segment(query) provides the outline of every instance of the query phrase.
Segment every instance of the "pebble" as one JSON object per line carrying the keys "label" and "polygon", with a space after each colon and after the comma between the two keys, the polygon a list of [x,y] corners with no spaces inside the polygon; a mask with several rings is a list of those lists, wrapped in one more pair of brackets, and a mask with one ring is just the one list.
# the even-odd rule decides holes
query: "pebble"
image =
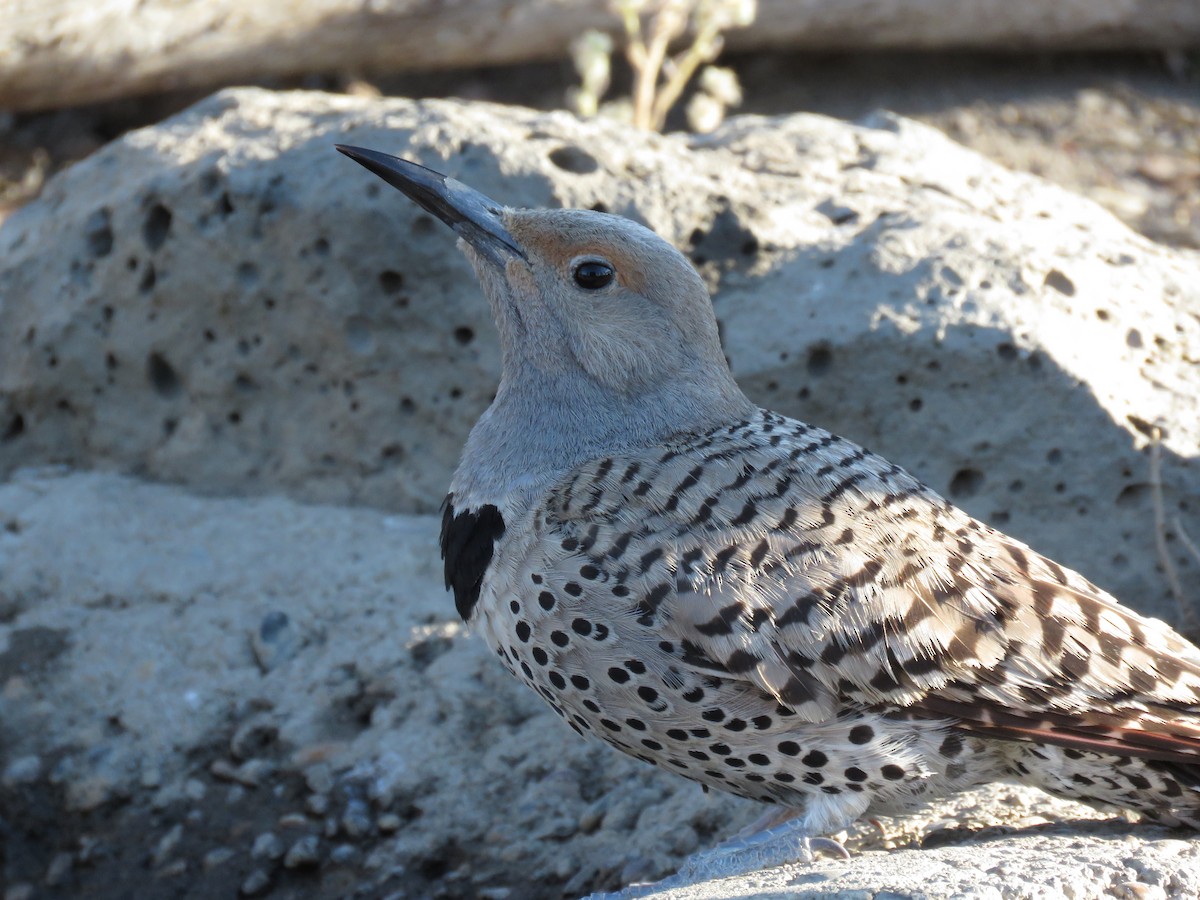
{"label": "pebble", "polygon": [[15,759],[6,766],[0,779],[5,787],[11,787],[22,784],[26,784],[36,781],[41,773],[41,758],[36,755],[26,755]]}
{"label": "pebble", "polygon": [[315,835],[306,835],[295,842],[287,852],[284,858],[284,866],[289,869],[316,865],[320,859],[320,839]]}
{"label": "pebble", "polygon": [[176,859],[165,865],[156,873],[157,877],[164,878],[176,877],[185,874],[188,868],[188,864],[186,860],[182,859]]}
{"label": "pebble", "polygon": [[367,804],[363,800],[351,799],[347,804],[341,819],[341,827],[347,835],[353,838],[361,838],[372,830],[372,822]]}
{"label": "pebble", "polygon": [[223,864],[235,855],[233,849],[226,847],[218,847],[206,853],[203,859],[203,864],[205,869],[211,869]]}
{"label": "pebble", "polygon": [[99,839],[91,835],[81,835],[78,841],[79,849],[76,855],[77,862],[84,865],[93,863],[100,855],[103,845]]}
{"label": "pebble", "polygon": [[385,813],[378,818],[377,822],[377,826],[382,833],[392,833],[398,831],[401,827],[403,823],[400,817],[393,813]]}
{"label": "pebble", "polygon": [[189,799],[197,802],[203,799],[207,793],[207,789],[204,783],[194,778],[190,778],[184,783],[183,790],[184,795]]}
{"label": "pebble", "polygon": [[349,865],[357,862],[361,855],[361,851],[355,845],[344,843],[336,846],[331,852],[329,857],[331,862],[338,865]]}
{"label": "pebble", "polygon": [[309,823],[307,817],[300,813],[293,812],[281,815],[278,820],[279,826],[284,829],[301,828],[307,827]]}
{"label": "pebble", "polygon": [[68,877],[73,865],[73,859],[72,854],[65,852],[60,852],[53,857],[47,869],[45,884],[50,887],[56,887],[62,884]]}
{"label": "pebble", "polygon": [[264,832],[257,836],[252,846],[251,854],[253,858],[258,859],[278,860],[284,853],[284,846],[279,837],[272,832]]}
{"label": "pebble", "polygon": [[313,794],[328,794],[333,790],[334,780],[331,767],[326,763],[321,762],[310,766],[304,772],[305,781],[308,788]]}
{"label": "pebble", "polygon": [[183,835],[183,824],[177,823],[162,836],[157,843],[151,857],[151,863],[153,867],[158,867],[163,865],[177,846]]}
{"label": "pebble", "polygon": [[268,887],[270,880],[270,876],[268,872],[262,869],[254,869],[246,878],[242,883],[240,887],[240,893],[245,896],[252,896],[260,893]]}
{"label": "pebble", "polygon": [[215,760],[210,766],[210,771],[213,776],[227,781],[233,781],[248,787],[257,787],[275,771],[275,765],[267,760],[255,758],[247,760],[240,765],[236,766],[224,759]]}
{"label": "pebble", "polygon": [[482,888],[477,891],[477,896],[485,900],[507,900],[513,893],[511,888],[502,886]]}
{"label": "pebble", "polygon": [[251,634],[251,645],[256,660],[264,673],[271,671],[294,656],[300,647],[300,637],[297,629],[292,624],[287,614],[278,610],[272,610],[265,614],[258,628]]}
{"label": "pebble", "polygon": [[1136,880],[1115,885],[1112,889],[1112,896],[1124,900],[1166,900],[1167,896],[1165,891],[1160,885],[1144,883]]}
{"label": "pebble", "polygon": [[316,793],[310,795],[305,802],[306,811],[313,816],[323,816],[328,812],[329,806],[329,799],[328,795],[320,793]]}
{"label": "pebble", "polygon": [[31,900],[34,896],[34,889],[33,885],[27,882],[21,882],[9,886],[6,890],[4,896],[4,900]]}

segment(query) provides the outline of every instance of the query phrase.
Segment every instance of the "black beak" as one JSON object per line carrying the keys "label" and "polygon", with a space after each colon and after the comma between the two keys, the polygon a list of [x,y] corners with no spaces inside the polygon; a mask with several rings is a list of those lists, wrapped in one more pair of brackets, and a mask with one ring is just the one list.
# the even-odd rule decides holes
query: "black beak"
{"label": "black beak", "polygon": [[337,150],[359,163],[405,194],[423,208],[447,224],[476,250],[502,270],[513,256],[527,261],[527,257],[504,226],[500,216],[501,206],[487,197],[452,178],[407,160],[372,150],[336,144]]}

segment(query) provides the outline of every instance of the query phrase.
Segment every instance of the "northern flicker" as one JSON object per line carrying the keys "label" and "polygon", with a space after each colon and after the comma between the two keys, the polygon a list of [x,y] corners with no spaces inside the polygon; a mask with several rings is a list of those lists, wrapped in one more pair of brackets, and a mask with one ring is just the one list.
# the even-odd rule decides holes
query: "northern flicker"
{"label": "northern flicker", "polygon": [[1080,576],[955,508],[897,465],[817,427],[758,408],[744,396],[727,368],[706,286],[684,256],[650,230],[621,217],[591,211],[507,209],[449,177],[374,150],[338,148],[455,229],[491,306],[502,343],[503,371],[495,400],[471,431],[447,497],[441,534],[446,580],[461,616],[479,631],[507,668],[541,695],[573,730],[708,786],[789,809],[787,825],[730,848],[730,871],[805,856],[808,838],[837,832],[864,814],[899,814],[937,796],[998,780],[1015,780],[1094,805],[1129,809],[1162,823],[1200,828],[1200,651],[1160,621],[1141,617]]}

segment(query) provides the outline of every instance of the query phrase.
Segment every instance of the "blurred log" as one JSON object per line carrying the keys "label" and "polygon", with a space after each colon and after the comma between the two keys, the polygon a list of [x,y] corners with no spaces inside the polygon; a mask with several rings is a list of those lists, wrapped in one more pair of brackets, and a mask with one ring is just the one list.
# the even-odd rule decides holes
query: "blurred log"
{"label": "blurred log", "polygon": [[[249,0],[0,0],[0,108],[14,110],[54,108],[174,89],[214,88],[247,80],[322,72],[351,71],[364,74],[515,63],[564,58],[570,41],[587,27],[619,31],[605,0]],[[728,34],[730,48],[818,50],[880,48],[1071,49],[1179,48],[1200,45],[1200,3],[1195,0],[1057,0],[1053,2],[1013,2],[1009,0],[760,0],[758,20],[749,28]]]}

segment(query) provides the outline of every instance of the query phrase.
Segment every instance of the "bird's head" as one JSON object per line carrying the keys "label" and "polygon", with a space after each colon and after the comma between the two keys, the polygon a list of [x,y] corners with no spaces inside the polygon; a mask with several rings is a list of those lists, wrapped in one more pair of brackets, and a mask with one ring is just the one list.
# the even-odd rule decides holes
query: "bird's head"
{"label": "bird's head", "polygon": [[680,252],[649,229],[623,217],[588,210],[507,209],[458,181],[408,161],[375,151],[339,146],[339,150],[388,182],[454,229],[491,305],[501,338],[504,370],[496,404],[530,402],[550,414],[581,420],[573,430],[583,442],[594,439],[612,444],[616,434],[648,443],[671,433],[709,427],[747,415],[752,408],[732,379],[720,345],[715,315],[703,280]]}

